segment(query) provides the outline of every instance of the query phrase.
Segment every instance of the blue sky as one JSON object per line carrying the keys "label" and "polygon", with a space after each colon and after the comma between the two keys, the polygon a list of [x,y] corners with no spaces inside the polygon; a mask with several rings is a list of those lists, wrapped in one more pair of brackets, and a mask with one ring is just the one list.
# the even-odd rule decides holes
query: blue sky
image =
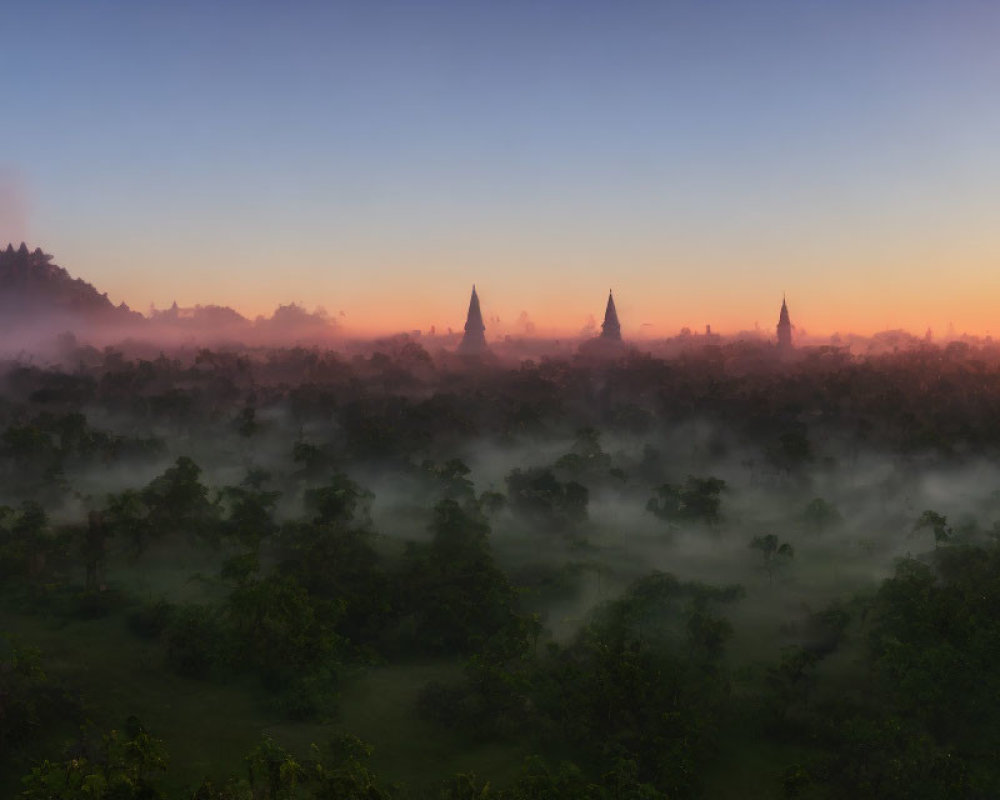
{"label": "blue sky", "polygon": [[615,287],[626,333],[647,321],[662,333],[710,322],[718,330],[774,324],[781,292],[788,291],[794,322],[812,331],[944,328],[950,321],[982,334],[1000,298],[998,211],[1000,116],[1000,6],[990,3],[853,2],[681,3],[147,3],[79,2],[4,3],[0,23],[7,32],[0,59],[5,118],[0,130],[0,239],[24,239],[55,254],[58,262],[133,306],[221,302],[253,314],[292,300],[339,311],[358,329],[460,325],[470,283],[480,285],[485,313],[510,323],[524,309],[536,323],[574,330],[602,311],[608,285]]}

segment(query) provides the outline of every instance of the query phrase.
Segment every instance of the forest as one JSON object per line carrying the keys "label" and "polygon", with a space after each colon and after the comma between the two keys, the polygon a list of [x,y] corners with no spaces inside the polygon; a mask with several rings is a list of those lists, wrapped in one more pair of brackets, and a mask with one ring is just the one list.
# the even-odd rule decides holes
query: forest
{"label": "forest", "polygon": [[780,357],[769,343],[711,341],[661,357],[627,347],[606,357],[458,358],[400,335],[340,351],[315,347],[160,348],[131,341],[98,350],[66,337],[60,353],[42,362],[23,355],[0,366],[0,796],[33,800],[208,800],[361,799],[992,798],[1000,792],[1000,347],[925,343],[876,355],[852,356],[846,348],[812,347]]}

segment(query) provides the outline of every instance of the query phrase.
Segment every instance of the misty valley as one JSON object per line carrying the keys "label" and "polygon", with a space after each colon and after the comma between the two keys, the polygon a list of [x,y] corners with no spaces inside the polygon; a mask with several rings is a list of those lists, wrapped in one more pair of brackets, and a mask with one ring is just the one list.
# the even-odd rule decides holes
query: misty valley
{"label": "misty valley", "polygon": [[120,344],[96,349],[67,336],[46,357],[12,356],[0,371],[0,796],[30,798],[444,798],[983,798],[1000,796],[1000,352],[992,343],[914,344],[860,357],[832,345],[780,352],[771,343],[692,338],[668,355],[631,348],[577,353],[461,356],[400,336],[337,348]]}

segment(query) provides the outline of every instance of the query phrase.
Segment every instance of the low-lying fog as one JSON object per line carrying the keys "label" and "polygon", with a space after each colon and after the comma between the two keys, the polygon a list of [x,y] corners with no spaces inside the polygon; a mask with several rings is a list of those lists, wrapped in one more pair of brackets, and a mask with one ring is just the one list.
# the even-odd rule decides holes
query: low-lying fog
{"label": "low-lying fog", "polygon": [[[345,409],[379,408],[399,397],[476,405],[536,369],[493,364],[483,372],[493,389],[473,382],[455,401],[461,371],[438,371],[424,355],[407,362],[373,354],[355,354],[351,360],[320,351],[294,350],[240,363],[247,354],[202,358],[215,372],[191,372],[191,363],[131,360],[106,354],[104,367],[91,367],[91,379],[99,383],[115,373],[135,378],[145,369],[161,383],[159,393],[125,387],[112,403],[92,399],[75,408],[93,429],[136,440],[156,439],[161,449],[118,459],[66,459],[63,478],[69,491],[47,510],[53,522],[78,522],[110,492],[141,488],[184,455],[202,467],[201,480],[213,490],[240,484],[252,469],[270,474],[265,486],[283,493],[276,512],[280,521],[302,516],[305,489],[323,483],[323,475],[306,475],[293,453],[304,442],[322,455],[326,477],[340,470],[372,493],[371,522],[388,552],[400,552],[406,540],[427,540],[432,508],[443,495],[437,470],[454,458],[466,465],[474,494],[510,495],[509,477],[515,471],[548,470],[563,485],[574,480],[587,489],[586,518],[558,525],[530,519],[510,501],[489,511],[493,553],[556,639],[571,635],[595,604],[616,596],[631,581],[655,569],[711,585],[743,584],[748,595],[731,613],[763,625],[768,618],[786,622],[877,585],[902,555],[923,553],[936,546],[932,527],[917,525],[925,510],[946,516],[952,537],[986,536],[1000,517],[1000,467],[985,455],[934,455],[927,450],[901,456],[859,436],[839,436],[835,426],[796,422],[802,441],[792,438],[788,455],[775,457],[781,436],[749,436],[742,420],[719,413],[668,415],[647,403],[642,390],[630,399],[652,410],[638,413],[639,425],[604,425],[583,399],[564,414],[556,403],[539,431],[513,431],[508,427],[423,431],[441,421],[407,422],[424,443],[405,454],[363,456],[347,447],[357,422]],[[717,514],[658,516],[646,507],[665,484],[681,489],[689,478],[722,480]],[[73,403],[35,404],[34,377],[11,378],[23,365],[9,365],[8,425],[25,424],[34,413],[59,415]],[[304,363],[312,375],[338,375],[340,400],[324,399],[322,380],[306,380]],[[750,543],[771,534],[795,553],[778,557]],[[15,506],[22,499],[15,488],[4,487],[0,501]],[[703,370],[691,359],[679,367],[666,360],[659,368]],[[258,380],[260,370],[269,370],[281,380]],[[742,624],[736,630],[752,637],[755,624]],[[607,379],[601,377],[590,397],[599,397]],[[572,382],[557,390],[574,399]],[[393,390],[389,377],[409,388]]]}
{"label": "low-lying fog", "polygon": [[[528,522],[508,505],[490,516],[492,550],[515,582],[525,586],[525,604],[539,611],[552,635],[562,640],[573,632],[594,605],[617,595],[633,580],[658,569],[683,579],[716,585],[743,584],[748,597],[732,614],[793,620],[836,600],[873,587],[890,573],[897,558],[934,547],[932,531],[915,527],[922,512],[930,508],[946,516],[956,530],[989,530],[1000,515],[1000,467],[983,459],[944,464],[924,459],[903,459],[869,449],[844,453],[829,445],[809,461],[787,471],[770,465],[765,454],[737,441],[733,434],[704,420],[667,427],[645,435],[599,437],[600,445],[616,471],[576,476],[589,490],[586,520],[568,529],[553,530]],[[271,486],[284,491],[278,514],[287,519],[303,514],[302,497],[306,482],[296,478],[291,445],[300,436],[320,443],[338,424],[298,426],[285,408],[275,407],[257,414],[260,431],[249,440],[234,434],[228,421],[220,421],[215,435],[159,431],[169,445],[160,458],[68,471],[66,478],[80,500],[54,512],[54,518],[69,521],[83,517],[86,498],[143,486],[185,454],[204,469],[202,480],[212,488],[239,484],[252,468],[271,473]],[[346,464],[349,475],[374,494],[371,510],[373,527],[385,541],[426,540],[434,494],[429,493],[425,476],[413,464]],[[508,493],[505,479],[513,470],[550,467],[575,448],[575,436],[553,438],[473,439],[438,459],[459,458],[468,466],[476,492]],[[645,507],[663,483],[682,484],[688,476],[723,479],[719,521],[661,520]],[[771,534],[794,548],[794,557],[768,571],[760,552],[749,547],[753,538]],[[94,422],[115,428],[107,414],[94,413]],[[820,512],[809,507],[821,499]]]}

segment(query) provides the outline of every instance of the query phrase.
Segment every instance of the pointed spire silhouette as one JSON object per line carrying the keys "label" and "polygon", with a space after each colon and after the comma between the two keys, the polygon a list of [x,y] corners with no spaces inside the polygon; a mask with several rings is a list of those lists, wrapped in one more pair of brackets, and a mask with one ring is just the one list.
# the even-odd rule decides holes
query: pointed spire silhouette
{"label": "pointed spire silhouette", "polygon": [[465,332],[462,340],[458,348],[458,353],[469,354],[480,353],[487,350],[487,343],[484,335],[485,327],[482,316],[479,300],[475,285],[473,285],[465,326]]}
{"label": "pointed spire silhouette", "polygon": [[778,347],[784,349],[790,349],[792,346],[792,328],[786,301],[784,294],[780,311],[777,327]]}
{"label": "pointed spire silhouette", "polygon": [[609,340],[621,341],[621,327],[618,318],[612,292],[609,288],[609,295],[602,329],[601,338]]}

